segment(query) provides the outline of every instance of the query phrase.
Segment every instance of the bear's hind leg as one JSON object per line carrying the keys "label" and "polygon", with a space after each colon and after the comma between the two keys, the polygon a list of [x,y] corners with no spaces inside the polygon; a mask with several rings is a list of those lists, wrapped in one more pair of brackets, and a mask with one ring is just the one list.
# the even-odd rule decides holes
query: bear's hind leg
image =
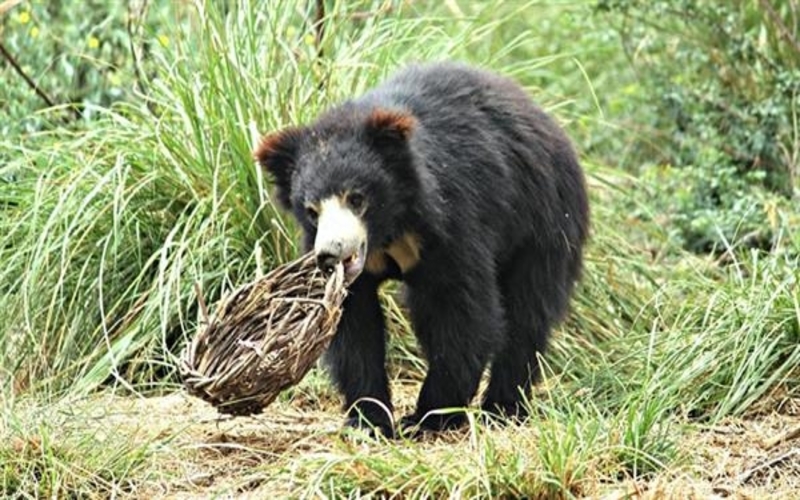
{"label": "bear's hind leg", "polygon": [[385,364],[386,351],[384,319],[378,296],[378,280],[369,275],[362,275],[351,285],[343,305],[343,313],[337,331],[325,356],[324,361],[337,387],[344,397],[344,404],[347,415],[346,425],[370,430],[374,427],[388,437],[394,436],[392,421],[392,407]]}
{"label": "bear's hind leg", "polygon": [[544,354],[552,327],[559,321],[566,311],[572,286],[565,255],[557,257],[536,252],[533,245],[525,245],[501,271],[499,281],[507,323],[506,343],[492,361],[490,381],[483,397],[482,409],[489,413],[514,420],[524,419],[527,415],[523,399],[529,397],[533,385],[538,380],[539,368],[538,355]]}

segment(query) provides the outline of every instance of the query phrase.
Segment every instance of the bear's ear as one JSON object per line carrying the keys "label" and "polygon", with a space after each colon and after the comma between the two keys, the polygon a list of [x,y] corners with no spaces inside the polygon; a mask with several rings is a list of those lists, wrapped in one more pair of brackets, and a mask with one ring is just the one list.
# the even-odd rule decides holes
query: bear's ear
{"label": "bear's ear", "polygon": [[406,112],[377,108],[371,112],[366,121],[366,126],[370,136],[376,139],[385,139],[407,141],[413,133],[417,123],[416,119],[410,114]]}
{"label": "bear's ear", "polygon": [[291,127],[267,135],[263,138],[253,153],[256,160],[265,170],[273,175],[277,187],[276,192],[278,200],[286,210],[291,209],[291,180],[295,169],[300,140],[304,134],[301,128]]}

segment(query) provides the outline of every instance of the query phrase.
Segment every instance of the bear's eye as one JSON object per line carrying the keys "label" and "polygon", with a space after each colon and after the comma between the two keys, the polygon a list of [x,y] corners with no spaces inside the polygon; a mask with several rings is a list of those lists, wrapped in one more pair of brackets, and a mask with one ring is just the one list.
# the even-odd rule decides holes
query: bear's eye
{"label": "bear's eye", "polygon": [[355,212],[360,212],[364,209],[366,201],[364,195],[358,192],[350,192],[347,197],[347,203],[351,210]]}
{"label": "bear's eye", "polygon": [[315,225],[319,217],[319,213],[318,210],[313,206],[309,205],[305,207],[305,209],[306,215],[310,222],[314,223]]}

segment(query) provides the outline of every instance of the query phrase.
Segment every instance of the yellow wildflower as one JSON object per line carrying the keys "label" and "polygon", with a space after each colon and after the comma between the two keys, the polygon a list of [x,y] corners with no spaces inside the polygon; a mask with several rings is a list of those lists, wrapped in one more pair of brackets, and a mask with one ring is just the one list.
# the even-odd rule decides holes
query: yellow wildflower
{"label": "yellow wildflower", "polygon": [[31,19],[30,13],[27,11],[22,11],[17,15],[17,19],[20,24],[27,24]]}
{"label": "yellow wildflower", "polygon": [[157,37],[159,42],[162,47],[167,47],[169,43],[169,37],[165,35],[162,34]]}
{"label": "yellow wildflower", "polygon": [[779,217],[777,204],[773,201],[770,201],[765,204],[764,208],[770,227],[775,230],[778,226],[778,217]]}
{"label": "yellow wildflower", "polygon": [[32,38],[37,38],[39,34],[40,31],[38,27],[34,26],[30,28],[29,35]]}
{"label": "yellow wildflower", "polygon": [[93,36],[89,36],[88,39],[88,45],[90,49],[94,49],[98,48],[100,43],[99,39]]}
{"label": "yellow wildflower", "polygon": [[639,90],[639,86],[637,84],[633,83],[623,87],[623,93],[627,95],[632,95],[636,94]]}
{"label": "yellow wildflower", "polygon": [[307,45],[311,46],[315,45],[315,37],[314,35],[309,33],[305,35],[304,40],[304,41]]}

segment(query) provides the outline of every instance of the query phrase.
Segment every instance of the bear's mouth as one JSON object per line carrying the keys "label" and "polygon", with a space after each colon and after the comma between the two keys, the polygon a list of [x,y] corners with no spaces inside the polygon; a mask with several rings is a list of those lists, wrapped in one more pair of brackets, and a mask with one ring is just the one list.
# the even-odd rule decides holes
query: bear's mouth
{"label": "bear's mouth", "polygon": [[366,243],[359,246],[357,251],[346,258],[342,262],[344,267],[345,277],[348,283],[351,283],[360,275],[364,268],[366,261]]}

